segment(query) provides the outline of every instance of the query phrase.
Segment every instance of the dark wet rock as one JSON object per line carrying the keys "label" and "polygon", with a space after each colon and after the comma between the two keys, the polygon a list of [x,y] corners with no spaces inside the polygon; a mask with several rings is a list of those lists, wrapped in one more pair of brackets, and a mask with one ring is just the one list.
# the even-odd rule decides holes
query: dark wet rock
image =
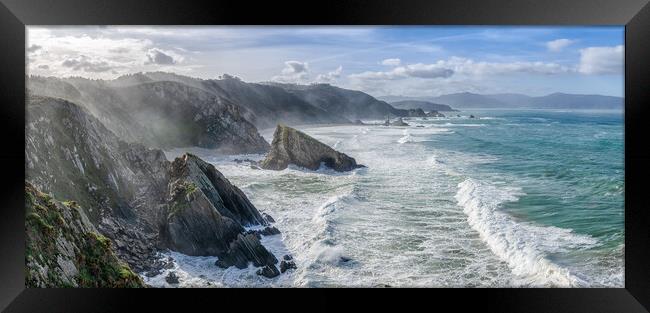
{"label": "dark wet rock", "polygon": [[236,159],[232,160],[238,164],[244,163],[257,164],[257,161],[251,159],[245,158],[247,159],[242,159],[234,158]]}
{"label": "dark wet rock", "polygon": [[260,234],[266,236],[276,235],[281,233],[276,227],[272,226],[268,227],[265,227],[265,228],[261,230]]}
{"label": "dark wet rock", "polygon": [[161,270],[157,269],[153,270],[151,270],[145,273],[145,276],[150,278],[153,277],[160,275],[162,272]]}
{"label": "dark wet rock", "polygon": [[179,283],[179,279],[177,275],[172,271],[173,272],[169,272],[169,274],[165,277],[165,281],[170,284],[177,284]]}
{"label": "dark wet rock", "polygon": [[253,234],[259,239],[261,239],[261,236],[268,236],[280,234],[282,233],[275,227],[273,226],[267,226],[266,228],[260,229],[249,230],[244,233],[245,234]]}
{"label": "dark wet rock", "polygon": [[427,116],[423,109],[419,108],[415,109],[408,109],[407,111],[407,115],[405,116],[412,117],[423,117]]}
{"label": "dark wet rock", "polygon": [[351,261],[352,259],[347,257],[341,256],[340,258],[340,262],[345,263]]}
{"label": "dark wet rock", "polygon": [[396,118],[398,119],[390,124],[393,126],[409,126],[409,124],[404,122],[402,118],[400,117],[398,118]]}
{"label": "dark wet rock", "polygon": [[294,261],[290,261],[282,260],[280,264],[280,272],[283,273],[288,270],[291,269],[297,269],[297,267]]}
{"label": "dark wet rock", "polygon": [[254,266],[259,267],[276,264],[278,261],[273,254],[268,251],[254,234],[239,234],[237,239],[230,243],[229,249],[225,252],[218,255],[218,259],[215,263],[218,267],[226,268],[232,266],[242,269],[248,267],[249,262],[252,262]]}
{"label": "dark wet rock", "polygon": [[283,256],[283,260],[287,260],[288,261],[293,259],[294,258],[290,255],[288,254]]}
{"label": "dark wet rock", "polygon": [[281,274],[280,273],[275,265],[266,265],[258,270],[256,273],[258,275],[264,276],[268,278],[272,278],[277,276]]}
{"label": "dark wet rock", "polygon": [[355,159],[337,151],[306,134],[290,127],[279,124],[275,131],[271,150],[267,156],[260,164],[262,168],[273,170],[282,170],[287,168],[289,164],[294,164],[312,170],[317,170],[324,163],[328,167],[338,171],[347,171],[364,166],[356,163]]}
{"label": "dark wet rock", "polygon": [[475,116],[474,115],[470,115],[469,118],[475,118]]}
{"label": "dark wet rock", "polygon": [[271,223],[275,223],[275,221],[272,216],[266,213],[262,213],[263,218],[268,222]]}

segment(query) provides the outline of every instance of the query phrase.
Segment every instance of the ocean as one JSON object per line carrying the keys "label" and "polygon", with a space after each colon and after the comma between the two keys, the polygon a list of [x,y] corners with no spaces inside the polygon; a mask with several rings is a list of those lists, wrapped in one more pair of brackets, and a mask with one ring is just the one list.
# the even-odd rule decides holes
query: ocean
{"label": "ocean", "polygon": [[[303,126],[298,129],[351,156],[366,167],[342,174],[323,167],[315,172],[293,166],[281,172],[253,169],[247,164],[234,162],[235,158],[263,159],[263,155],[219,156],[198,148],[189,150],[212,163],[233,183],[241,188],[259,210],[272,215],[283,234],[265,237],[261,240],[280,260],[283,254],[292,253],[298,268],[272,279],[255,275],[256,269],[221,269],[213,265],[217,257],[192,257],[173,252],[160,254],[174,259],[174,270],[180,278],[180,287],[271,286],[326,287],[624,287],[624,123],[621,111],[497,110],[450,112],[446,118],[409,118],[407,127],[390,127],[375,125],[333,126]],[[167,270],[158,276],[143,279],[152,286],[171,287],[164,281]],[[176,149],[166,153],[170,159],[188,150]],[[268,141],[272,140],[273,128],[260,132]]]}

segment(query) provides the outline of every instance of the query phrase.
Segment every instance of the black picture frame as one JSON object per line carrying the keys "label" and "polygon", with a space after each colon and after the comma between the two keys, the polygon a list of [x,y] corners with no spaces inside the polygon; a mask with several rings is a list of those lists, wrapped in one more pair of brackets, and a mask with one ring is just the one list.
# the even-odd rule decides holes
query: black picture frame
{"label": "black picture frame", "polygon": [[[134,303],[144,304],[149,308],[161,305],[167,312],[181,307],[185,312],[206,305],[221,311],[226,304],[238,308],[262,309],[266,307],[291,310],[294,300],[308,300],[308,306],[301,305],[301,311],[328,308],[396,308],[407,311],[423,308],[450,311],[465,310],[499,312],[647,312],[650,306],[650,208],[645,181],[650,177],[648,128],[650,89],[650,6],[647,0],[557,0],[535,1],[528,0],[382,1],[265,2],[233,1],[204,1],[68,0],[48,1],[26,0],[0,0],[0,83],[2,142],[0,161],[2,177],[0,220],[0,308],[10,312],[124,312],[135,308]],[[151,289],[145,290],[105,289],[25,289],[24,282],[24,182],[25,25],[139,25],[396,25],[400,24],[419,25],[431,24],[444,25],[625,25],[625,288],[552,289],[421,289],[416,291],[403,289],[375,289],[368,293],[345,290],[247,290],[229,289],[173,290]]]}

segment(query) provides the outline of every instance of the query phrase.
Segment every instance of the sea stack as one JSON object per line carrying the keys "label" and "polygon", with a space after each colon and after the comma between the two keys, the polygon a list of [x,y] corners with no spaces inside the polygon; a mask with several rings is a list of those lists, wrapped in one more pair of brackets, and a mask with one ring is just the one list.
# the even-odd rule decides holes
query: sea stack
{"label": "sea stack", "polygon": [[401,117],[399,117],[396,121],[391,124],[393,126],[409,126],[409,124],[403,121]]}
{"label": "sea stack", "polygon": [[278,170],[282,170],[287,168],[290,163],[299,166],[312,170],[316,170],[324,163],[328,167],[340,172],[347,171],[364,166],[356,163],[355,159],[337,151],[306,134],[297,130],[281,124],[279,124],[274,133],[274,137],[271,146],[271,150],[266,157],[260,164],[263,169]]}

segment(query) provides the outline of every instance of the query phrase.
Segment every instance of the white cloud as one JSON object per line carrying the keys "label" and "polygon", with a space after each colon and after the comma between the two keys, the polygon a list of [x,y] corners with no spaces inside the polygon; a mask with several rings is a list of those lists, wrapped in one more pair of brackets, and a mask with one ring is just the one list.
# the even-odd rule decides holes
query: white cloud
{"label": "white cloud", "polygon": [[70,68],[76,71],[81,71],[94,73],[105,72],[109,71],[114,68],[108,64],[110,63],[103,60],[94,60],[84,55],[80,55],[79,57],[69,58],[64,60],[61,64],[64,67]]}
{"label": "white cloud", "polygon": [[150,63],[154,64],[169,65],[175,64],[178,62],[177,61],[169,52],[165,52],[159,49],[155,48],[147,50],[147,57]]}
{"label": "white cloud", "polygon": [[420,63],[394,67],[394,68],[389,71],[377,71],[379,72],[368,71],[357,74],[348,75],[348,77],[353,79],[370,80],[388,80],[403,79],[411,77],[430,79],[433,78],[445,78],[453,75],[454,71],[446,67],[439,62],[434,64],[426,64]]}
{"label": "white cloud", "polygon": [[577,70],[581,73],[591,75],[596,74],[623,74],[624,48],[621,44],[617,46],[609,47],[591,47],[580,50],[580,63]]}
{"label": "white cloud", "polygon": [[368,71],[347,76],[352,79],[369,80],[391,80],[411,78],[431,79],[438,78],[447,78],[453,75],[478,76],[501,75],[505,74],[518,73],[541,74],[546,75],[566,73],[573,71],[571,68],[556,63],[534,62],[506,62],[502,63],[494,62],[475,61],[467,58],[453,57],[446,60],[440,60],[434,63],[428,64],[418,63],[398,66],[388,71]]}
{"label": "white cloud", "polygon": [[308,72],[308,63],[306,62],[292,61],[288,61],[286,62],[285,63],[285,67],[282,71],[283,74],[288,75],[306,73]]}
{"label": "white cloud", "polygon": [[382,65],[391,66],[397,66],[401,64],[401,60],[398,58],[388,58],[390,59],[386,59],[381,62]]}
{"label": "white cloud", "polygon": [[574,43],[574,41],[572,40],[566,39],[562,38],[564,39],[557,39],[546,43],[547,49],[552,52],[558,52],[565,48],[566,47]]}
{"label": "white cloud", "polygon": [[54,28],[53,30],[37,27],[30,27],[26,30],[29,50],[28,69],[30,74],[61,77],[76,76],[111,79],[123,74],[141,71],[172,70],[182,72],[191,72],[197,65],[183,64],[184,57],[178,53],[158,47],[152,40],[122,36],[118,38],[111,38],[102,33],[82,32],[64,32]]}
{"label": "white cloud", "polygon": [[307,62],[303,62],[293,60],[284,62],[285,66],[281,71],[281,75],[273,76],[271,80],[282,82],[289,82],[293,83],[306,82],[309,76],[309,67]]}
{"label": "white cloud", "polygon": [[448,60],[439,62],[451,68],[457,73],[471,75],[499,75],[517,73],[540,74],[547,75],[567,73],[573,70],[569,67],[555,63],[539,62],[541,61],[531,62],[518,61],[512,62],[494,62],[476,61],[466,58],[453,57]]}
{"label": "white cloud", "polygon": [[332,83],[339,79],[341,75],[342,71],[342,66],[338,66],[334,71],[331,71],[325,74],[320,74],[316,77],[315,82],[324,83]]}

